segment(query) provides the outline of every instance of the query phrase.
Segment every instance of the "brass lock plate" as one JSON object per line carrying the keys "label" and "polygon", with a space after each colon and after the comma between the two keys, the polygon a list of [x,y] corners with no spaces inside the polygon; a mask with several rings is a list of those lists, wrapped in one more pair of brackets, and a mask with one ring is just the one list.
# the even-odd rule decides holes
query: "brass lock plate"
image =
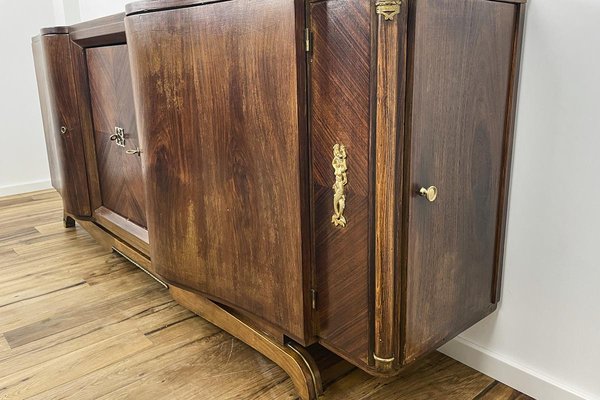
{"label": "brass lock plate", "polygon": [[115,142],[118,146],[123,147],[125,147],[125,135],[124,128],[119,127],[115,127],[114,134],[110,136],[110,140]]}

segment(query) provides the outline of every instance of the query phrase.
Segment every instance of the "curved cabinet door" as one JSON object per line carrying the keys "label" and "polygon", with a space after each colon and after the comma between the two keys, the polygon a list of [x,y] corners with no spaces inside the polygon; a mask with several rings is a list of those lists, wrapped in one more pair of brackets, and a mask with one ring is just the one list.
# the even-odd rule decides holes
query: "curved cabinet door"
{"label": "curved cabinet door", "polygon": [[307,154],[304,105],[305,59],[303,46],[304,6],[302,1],[287,0],[251,2],[232,0],[203,5],[131,15],[126,18],[127,35],[147,191],[147,211],[152,260],[158,273],[174,285],[197,291],[215,300],[262,319],[301,343],[309,336],[310,290],[309,284],[307,188]]}
{"label": "curved cabinet door", "polygon": [[91,213],[85,162],[77,104],[76,93],[70,47],[69,34],[47,34],[34,41],[33,48],[43,120],[52,180],[52,184],[62,196],[65,212],[76,217],[90,217]]}

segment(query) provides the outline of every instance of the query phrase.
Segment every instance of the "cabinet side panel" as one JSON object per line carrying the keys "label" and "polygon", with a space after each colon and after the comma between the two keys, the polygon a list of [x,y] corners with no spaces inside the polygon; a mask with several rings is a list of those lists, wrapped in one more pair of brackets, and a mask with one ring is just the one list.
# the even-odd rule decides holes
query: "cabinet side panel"
{"label": "cabinet side panel", "polygon": [[51,157],[51,167],[61,176],[55,180],[61,181],[60,187],[65,211],[77,217],[91,217],[90,202],[83,143],[78,111],[77,96],[73,66],[70,49],[70,40],[68,34],[52,34],[41,36],[45,74],[44,78],[47,84],[47,110],[48,114],[46,130],[47,142],[55,143],[48,148],[54,153]]}
{"label": "cabinet side panel", "polygon": [[[496,236],[504,149],[507,138],[506,127],[509,86],[518,6],[509,3],[473,0],[414,0],[412,4],[411,35],[414,41],[412,91],[412,107],[410,127],[410,171],[407,183],[408,214],[406,280],[406,306],[404,362],[409,362],[442,344],[490,313],[495,307],[491,300],[494,279]],[[439,191],[436,201],[431,203],[418,195],[420,188],[436,185]]]}
{"label": "cabinet side panel", "polygon": [[52,185],[62,196],[62,181],[59,169],[59,163],[56,145],[56,139],[52,129],[53,124],[52,120],[52,116],[49,108],[50,106],[48,87],[41,37],[37,36],[32,43],[32,47],[37,84],[45,139]]}
{"label": "cabinet side panel", "polygon": [[[322,1],[311,5],[310,15],[313,44],[310,78],[311,102],[311,133],[315,202],[315,253],[318,289],[319,336],[323,344],[339,354],[364,368],[368,364],[369,344],[369,175],[370,143],[370,79],[371,37],[370,2],[362,0]],[[332,225],[334,209],[334,191],[332,187],[336,180],[332,164],[334,144],[342,144],[346,147],[347,179],[344,215],[347,221],[346,228]]]}
{"label": "cabinet side panel", "polygon": [[305,68],[297,62],[297,47],[303,43],[302,29],[297,29],[297,24],[304,25],[303,15],[297,15],[295,0],[255,1],[233,0],[126,17],[126,24],[144,172],[146,180],[148,227],[152,259],[158,273],[173,284],[199,292],[279,327],[294,339],[305,342],[310,309],[306,307],[310,286],[305,277],[309,262],[302,252],[304,224],[309,224],[309,217],[302,214],[301,157],[307,153],[299,124],[298,68]]}

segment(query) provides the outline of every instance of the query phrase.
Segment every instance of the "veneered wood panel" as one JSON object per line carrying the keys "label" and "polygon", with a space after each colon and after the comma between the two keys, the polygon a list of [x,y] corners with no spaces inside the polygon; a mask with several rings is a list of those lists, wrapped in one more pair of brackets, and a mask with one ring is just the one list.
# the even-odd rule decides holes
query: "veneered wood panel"
{"label": "veneered wood panel", "polygon": [[304,75],[304,60],[299,58],[303,35],[303,3],[287,0],[249,2],[234,0],[199,6],[126,17],[126,24],[147,187],[149,234],[153,263],[158,273],[173,284],[198,291],[214,299],[257,316],[283,329],[300,342],[308,337],[309,256],[303,253],[305,225],[310,221],[301,211],[306,192],[301,180],[305,173],[300,161],[309,153],[302,144],[306,133],[300,128],[305,111],[298,88],[298,77]]}
{"label": "veneered wood panel", "polygon": [[[43,72],[43,76],[38,82],[46,85],[47,94],[46,101],[42,100],[42,107],[46,114],[44,126],[48,149],[51,153],[49,157],[53,178],[53,184],[59,182],[58,187],[63,198],[64,208],[67,213],[80,217],[89,217],[91,213],[87,179],[85,159],[82,149],[82,135],[77,108],[77,99],[69,37],[67,34],[41,35],[41,41],[43,68],[37,68],[37,73]],[[39,52],[36,57],[40,56]]]}
{"label": "veneered wood panel", "polygon": [[[127,45],[114,45],[86,49],[86,54],[96,156],[102,205],[107,208],[143,227],[147,227],[146,216],[144,181],[142,175],[141,156],[128,154],[125,150],[134,150],[140,147],[136,127],[132,85]],[[109,138],[115,133],[115,126],[125,129],[125,147],[119,146]]]}
{"label": "veneered wood panel", "polygon": [[[495,262],[495,249],[503,150],[507,137],[505,133],[509,82],[512,60],[517,6],[507,3],[472,0],[461,1],[443,0],[413,0],[411,9],[412,63],[412,97],[410,133],[410,154],[408,188],[408,237],[406,271],[406,307],[404,361],[409,362],[464,330],[494,309],[491,299]],[[418,196],[419,187],[438,186],[439,194],[434,204]]]}
{"label": "veneered wood panel", "polygon": [[52,130],[53,123],[52,120],[52,114],[50,110],[50,103],[43,50],[42,45],[41,36],[37,36],[32,41],[32,46],[39,99],[40,103],[44,132],[52,186],[60,193],[62,193],[62,180],[59,168],[59,162],[57,149],[56,138]]}
{"label": "veneered wood panel", "polygon": [[[315,3],[310,6],[310,28],[312,32],[313,48],[310,66],[311,126],[312,161],[314,178],[315,236],[315,258],[317,275],[319,336],[323,344],[366,369],[368,361],[369,345],[369,196],[371,31],[370,3],[362,0],[341,0]],[[332,167],[333,147],[336,143],[345,145],[347,154],[347,175],[345,216],[348,222],[345,228],[332,225],[334,171]]]}

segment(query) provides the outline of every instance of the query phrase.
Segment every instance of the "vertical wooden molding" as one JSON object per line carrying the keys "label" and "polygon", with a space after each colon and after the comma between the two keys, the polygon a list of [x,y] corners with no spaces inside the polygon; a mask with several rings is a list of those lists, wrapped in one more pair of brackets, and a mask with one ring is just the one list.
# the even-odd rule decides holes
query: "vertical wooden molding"
{"label": "vertical wooden molding", "polygon": [[391,19],[386,19],[384,15],[372,13],[377,20],[374,26],[373,38],[375,47],[373,64],[375,81],[374,134],[374,161],[375,165],[374,180],[375,201],[374,209],[374,334],[373,357],[376,371],[383,372],[393,369],[397,362],[395,347],[397,313],[396,304],[396,258],[397,224],[396,209],[397,194],[402,186],[401,175],[397,173],[399,135],[401,127],[399,113],[404,96],[403,71],[405,67],[406,27],[408,3],[404,0],[401,5],[400,13]]}
{"label": "vertical wooden molding", "polygon": [[53,137],[56,144],[55,150],[59,161],[56,167],[60,171],[63,205],[66,212],[80,218],[91,217],[91,210],[85,166],[85,159],[81,151],[83,145],[79,117],[77,107],[77,98],[73,95],[76,91],[72,52],[68,33],[53,33],[41,36],[44,65],[49,96],[48,102],[52,123],[49,130],[46,134]]}
{"label": "vertical wooden molding", "polygon": [[503,160],[502,173],[500,183],[500,196],[498,209],[497,232],[494,280],[492,286],[492,290],[491,303],[498,303],[500,298],[504,257],[508,205],[509,197],[515,125],[516,119],[521,61],[522,46],[526,11],[526,4],[521,4],[516,6],[515,35],[513,49],[513,59],[511,67],[510,87],[507,102],[507,112],[505,134],[505,143],[503,153]]}
{"label": "vertical wooden molding", "polygon": [[102,205],[97,165],[93,127],[91,105],[86,58],[86,50],[71,40],[70,42],[75,82],[77,106],[81,130],[81,134],[83,143],[83,153],[85,160],[88,185],[91,209],[91,214]]}

